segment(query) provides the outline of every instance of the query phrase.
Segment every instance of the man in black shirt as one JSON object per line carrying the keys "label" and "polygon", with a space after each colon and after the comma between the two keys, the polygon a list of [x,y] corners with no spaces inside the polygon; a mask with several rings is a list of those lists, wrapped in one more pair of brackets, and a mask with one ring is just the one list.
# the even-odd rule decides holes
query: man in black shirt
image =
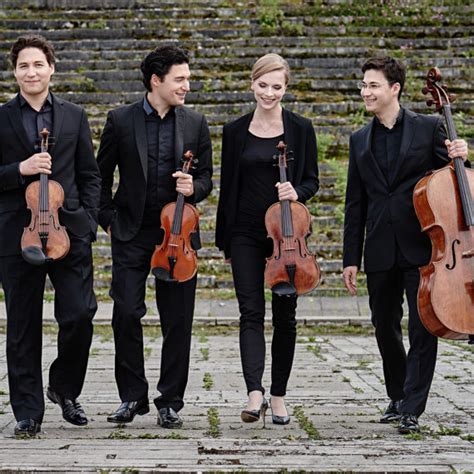
{"label": "man in black shirt", "polygon": [[[399,106],[399,101],[405,81],[405,67],[394,59],[387,57],[370,59],[363,66],[364,79],[358,85],[367,110],[376,116],[371,122],[351,136],[345,213],[343,271],[344,282],[351,294],[356,295],[356,276],[360,267],[364,247],[364,269],[366,273],[370,307],[378,345],[382,356],[386,390],[391,401],[380,422],[399,421],[399,432],[406,433],[419,430],[418,419],[425,409],[436,361],[437,339],[426,330],[420,320],[417,307],[417,293],[419,282],[419,267],[427,264],[430,258],[431,246],[429,239],[420,229],[413,205],[413,188],[428,171],[445,166],[450,158],[457,156],[467,159],[467,143],[462,140],[448,141],[441,118],[416,114]],[[407,356],[403,343],[400,323],[403,313],[402,304],[405,291],[409,308],[408,328],[410,348]]]}
{"label": "man in black shirt", "polygon": [[[12,47],[10,56],[20,93],[0,109],[0,267],[7,311],[7,357],[11,405],[16,419],[15,434],[33,436],[40,431],[45,409],[43,391],[41,354],[43,297],[46,274],[55,288],[55,317],[58,322],[58,356],[49,369],[48,398],[61,407],[65,420],[76,425],[87,425],[87,419],[77,399],[84,383],[93,331],[92,320],[97,308],[93,287],[91,242],[96,234],[100,191],[100,174],[95,159],[87,117],[83,109],[59,98],[48,90],[55,67],[54,47],[42,36],[32,35],[19,38]],[[41,174],[48,175],[62,186],[65,200],[59,211],[59,224],[66,226],[71,248],[64,258],[33,265],[30,260],[23,260],[20,244],[24,227],[29,225],[31,218],[25,199],[25,190],[29,184],[40,179]],[[55,139],[47,152],[39,150],[40,131],[45,127]],[[48,225],[40,228],[43,233]]]}
{"label": "man in black shirt", "polygon": [[[142,100],[110,112],[102,136],[97,158],[103,179],[99,223],[111,236],[113,265],[111,295],[114,301],[113,318],[112,322],[116,348],[115,373],[121,404],[115,412],[107,418],[109,422],[120,423],[131,422],[137,414],[142,415],[149,411],[148,384],[145,374],[141,319],[146,313],[145,298],[146,282],[150,269],[150,261],[155,248],[163,240],[163,232],[160,226],[160,213],[165,204],[176,200],[178,191],[192,204],[202,201],[212,190],[212,158],[211,143],[207,123],[203,115],[184,107],[185,97],[189,89],[190,74],[187,54],[176,46],[163,46],[148,54],[142,63],[143,82],[148,92]],[[156,279],[156,298],[163,336],[160,376],[157,387],[160,395],[153,400],[158,410],[158,423],[165,428],[177,428],[183,424],[178,414],[184,404],[183,399],[188,376],[192,324],[196,284],[196,277],[182,283],[169,282]],[[183,154],[189,149],[199,161],[192,175],[181,172]],[[112,195],[114,173],[117,166],[120,174],[117,191]],[[200,248],[199,232],[192,235],[193,249]]]}

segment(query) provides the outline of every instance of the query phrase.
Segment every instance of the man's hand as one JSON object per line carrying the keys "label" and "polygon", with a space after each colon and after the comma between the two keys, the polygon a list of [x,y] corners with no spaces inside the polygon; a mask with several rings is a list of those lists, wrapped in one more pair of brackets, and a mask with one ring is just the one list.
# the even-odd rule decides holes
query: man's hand
{"label": "man's hand", "polygon": [[297,193],[291,183],[287,181],[288,182],[282,183],[277,182],[275,186],[278,188],[278,197],[280,201],[284,200],[297,201],[298,197]]}
{"label": "man's hand", "polygon": [[33,155],[29,158],[21,162],[19,166],[19,171],[22,176],[28,176],[35,175],[39,173],[47,174],[51,174],[52,160],[50,154],[46,152],[42,152]]}
{"label": "man's hand", "polygon": [[462,158],[463,161],[466,161],[468,157],[468,147],[466,141],[461,139],[457,139],[452,141],[452,142],[448,139],[444,141],[448,151],[448,156],[452,159],[458,157]]}
{"label": "man's hand", "polygon": [[192,175],[184,173],[181,171],[176,171],[172,176],[177,179],[176,184],[176,191],[181,193],[186,197],[190,196],[194,194],[193,179]]}
{"label": "man's hand", "polygon": [[344,268],[343,273],[343,277],[344,283],[347,289],[351,294],[353,296],[355,296],[357,292],[357,277],[358,267],[356,266],[348,266]]}

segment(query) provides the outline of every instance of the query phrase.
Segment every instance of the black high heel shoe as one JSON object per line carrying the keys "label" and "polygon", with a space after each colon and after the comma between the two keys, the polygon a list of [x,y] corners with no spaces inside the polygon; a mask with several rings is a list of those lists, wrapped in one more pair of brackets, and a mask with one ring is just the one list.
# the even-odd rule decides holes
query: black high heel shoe
{"label": "black high heel shoe", "polygon": [[273,410],[271,406],[271,402],[270,401],[270,405],[272,420],[273,424],[281,425],[285,425],[289,424],[290,420],[290,416],[288,415],[285,416],[281,416],[273,414]]}
{"label": "black high heel shoe", "polygon": [[265,420],[266,412],[269,406],[268,402],[264,397],[263,399],[260,408],[256,410],[242,410],[241,415],[241,420],[246,423],[250,423],[258,421],[262,416],[263,422],[263,426],[265,429]]}

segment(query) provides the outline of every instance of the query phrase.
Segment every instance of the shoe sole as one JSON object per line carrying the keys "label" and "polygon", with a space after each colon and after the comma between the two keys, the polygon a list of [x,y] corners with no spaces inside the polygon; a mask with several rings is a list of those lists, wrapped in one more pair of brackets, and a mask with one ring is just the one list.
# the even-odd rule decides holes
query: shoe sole
{"label": "shoe sole", "polygon": [[158,425],[166,429],[177,429],[182,428],[183,424],[182,422],[174,423],[166,423],[162,424],[160,419],[158,419]]}
{"label": "shoe sole", "polygon": [[260,417],[256,417],[252,415],[249,413],[242,412],[241,415],[241,420],[246,423],[251,423],[256,422],[258,421]]}

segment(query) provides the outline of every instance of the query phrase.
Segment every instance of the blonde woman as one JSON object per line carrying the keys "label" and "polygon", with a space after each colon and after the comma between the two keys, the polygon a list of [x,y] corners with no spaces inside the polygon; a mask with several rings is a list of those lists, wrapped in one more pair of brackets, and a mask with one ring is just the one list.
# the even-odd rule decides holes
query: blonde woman
{"label": "blonde woman", "polygon": [[[281,102],[288,86],[290,71],[287,62],[278,54],[267,54],[257,60],[252,69],[251,86],[256,102],[255,110],[224,126],[223,137],[220,194],[217,215],[216,244],[224,253],[226,260],[231,263],[234,283],[240,311],[240,347],[242,367],[248,395],[247,405],[241,414],[242,422],[256,422],[262,417],[265,424],[265,413],[269,405],[264,395],[265,390],[262,384],[265,362],[264,318],[265,314],[264,285],[264,273],[266,258],[272,254],[272,241],[268,239],[264,221],[265,213],[269,206],[278,201],[287,199],[304,203],[316,193],[319,187],[316,137],[311,121],[283,108]],[[272,294],[273,333],[271,349],[272,360],[271,371],[270,403],[273,424],[289,424],[290,418],[284,400],[293,361],[296,337],[296,297],[282,297]],[[276,146],[281,139],[285,142],[295,158],[288,163],[287,182],[280,185],[278,167],[274,166],[273,156],[277,153]]]}

